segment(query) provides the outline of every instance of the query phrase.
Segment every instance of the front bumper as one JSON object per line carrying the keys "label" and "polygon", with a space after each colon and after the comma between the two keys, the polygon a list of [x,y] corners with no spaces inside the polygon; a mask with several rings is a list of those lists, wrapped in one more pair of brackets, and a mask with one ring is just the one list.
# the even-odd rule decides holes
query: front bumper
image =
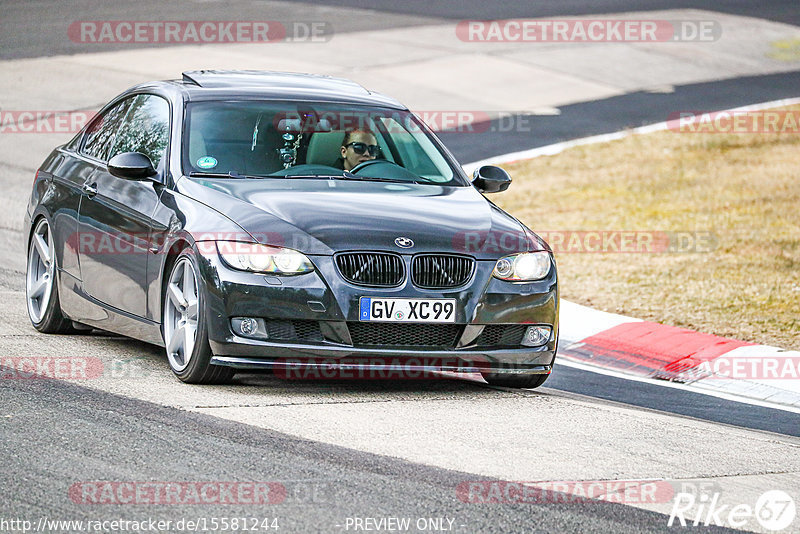
{"label": "front bumper", "polygon": [[[419,289],[407,281],[397,288],[368,288],[351,285],[340,277],[331,256],[310,256],[316,268],[315,272],[289,277],[278,277],[232,270],[214,254],[201,256],[200,268],[205,282],[209,340],[214,357],[210,363],[240,368],[274,368],[288,365],[327,366],[335,365],[356,369],[386,369],[399,364],[404,370],[474,372],[489,369],[493,372],[546,374],[550,372],[555,357],[558,333],[557,275],[554,266],[548,277],[539,281],[524,283],[505,282],[491,277],[494,261],[478,261],[472,280],[466,286],[448,291]],[[453,343],[425,346],[360,343],[349,334],[359,321],[359,297],[427,298],[455,298],[457,303],[455,335]],[[322,335],[314,340],[265,340],[242,337],[233,332],[230,321],[234,317],[259,317],[271,320],[316,322]],[[544,345],[537,347],[481,345],[480,340],[485,325],[535,325],[552,325],[552,338]],[[402,323],[409,328],[415,328],[414,324]],[[411,255],[403,258],[410,263]]]}
{"label": "front bumper", "polygon": [[411,357],[402,362],[390,360],[370,358],[355,362],[329,358],[321,359],[270,359],[224,356],[214,356],[210,362],[216,365],[233,367],[239,369],[267,369],[289,373],[298,369],[326,372],[332,369],[343,371],[352,371],[363,377],[365,372],[372,376],[379,376],[380,372],[388,376],[396,373],[402,376],[410,377],[440,372],[467,373],[477,373],[490,371],[494,374],[550,374],[552,365],[527,365],[523,367],[512,366],[508,367],[497,366],[489,367],[465,361],[452,361],[452,358],[443,360],[432,359],[427,353],[420,361]]}

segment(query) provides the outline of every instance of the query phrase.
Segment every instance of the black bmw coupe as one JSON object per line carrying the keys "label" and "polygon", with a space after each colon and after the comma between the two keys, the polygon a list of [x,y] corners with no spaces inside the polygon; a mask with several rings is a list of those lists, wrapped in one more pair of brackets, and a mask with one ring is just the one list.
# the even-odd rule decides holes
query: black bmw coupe
{"label": "black bmw coupe", "polygon": [[486,166],[477,169],[471,180],[430,129],[403,105],[348,80],[305,74],[240,71],[191,71],[178,80],[139,84],[110,101],[70,142],[55,149],[38,169],[26,215],[28,230],[26,300],[32,326],[44,333],[63,333],[98,328],[164,346],[170,366],[178,379],[192,383],[221,382],[243,369],[321,368],[480,372],[489,384],[530,388],[540,386],[551,372],[558,339],[557,274],[552,252],[542,239],[482,195],[507,189],[511,180],[501,168]]}

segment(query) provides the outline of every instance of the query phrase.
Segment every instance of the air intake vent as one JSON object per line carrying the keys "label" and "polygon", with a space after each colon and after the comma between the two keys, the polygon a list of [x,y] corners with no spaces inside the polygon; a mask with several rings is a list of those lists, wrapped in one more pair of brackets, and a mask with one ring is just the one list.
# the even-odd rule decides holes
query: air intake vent
{"label": "air intake vent", "polygon": [[486,325],[483,331],[476,341],[476,346],[520,346],[527,327],[527,325],[519,325],[511,324],[501,325]]}
{"label": "air intake vent", "polygon": [[458,287],[467,283],[472,277],[475,266],[475,260],[469,257],[450,255],[441,255],[426,254],[415,256],[412,263],[412,281],[417,287],[428,289],[442,289]]}
{"label": "air intake vent", "polygon": [[409,324],[387,323],[357,322],[349,322],[348,326],[354,346],[405,346],[447,348],[453,348],[459,335],[463,329],[463,325],[451,324]]}
{"label": "air intake vent", "polygon": [[268,338],[272,340],[297,341],[323,341],[323,337],[320,330],[319,322],[310,320],[266,320],[266,327]]}
{"label": "air intake vent", "polygon": [[336,256],[336,263],[342,277],[352,284],[373,287],[391,287],[400,285],[404,277],[404,268],[402,258],[394,254],[386,253],[372,252],[368,253],[346,253]]}

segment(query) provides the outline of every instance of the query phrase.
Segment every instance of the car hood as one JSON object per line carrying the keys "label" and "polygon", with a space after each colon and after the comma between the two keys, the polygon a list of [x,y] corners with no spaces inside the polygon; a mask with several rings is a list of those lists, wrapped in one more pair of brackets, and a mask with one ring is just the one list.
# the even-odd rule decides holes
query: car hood
{"label": "car hood", "polygon": [[[261,243],[292,248],[308,254],[328,254],[351,250],[389,251],[407,254],[430,252],[446,252],[466,254],[479,258],[492,259],[514,252],[543,249],[540,241],[516,220],[488,201],[472,187],[449,187],[430,185],[319,179],[222,179],[188,178],[178,182],[182,192],[224,213]],[[395,242],[400,236],[413,240],[413,247],[401,248]]]}

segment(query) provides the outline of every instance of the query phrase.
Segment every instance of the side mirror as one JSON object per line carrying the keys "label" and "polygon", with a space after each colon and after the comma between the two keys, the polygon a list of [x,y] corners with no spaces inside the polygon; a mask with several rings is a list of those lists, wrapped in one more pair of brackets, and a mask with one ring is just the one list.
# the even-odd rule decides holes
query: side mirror
{"label": "side mirror", "polygon": [[108,163],[108,170],[111,175],[128,180],[141,180],[151,178],[157,174],[148,156],[138,152],[128,152],[115,155]]}
{"label": "side mirror", "polygon": [[506,171],[496,166],[486,165],[478,168],[474,171],[472,183],[481,193],[492,193],[505,191],[510,185],[512,180]]}

